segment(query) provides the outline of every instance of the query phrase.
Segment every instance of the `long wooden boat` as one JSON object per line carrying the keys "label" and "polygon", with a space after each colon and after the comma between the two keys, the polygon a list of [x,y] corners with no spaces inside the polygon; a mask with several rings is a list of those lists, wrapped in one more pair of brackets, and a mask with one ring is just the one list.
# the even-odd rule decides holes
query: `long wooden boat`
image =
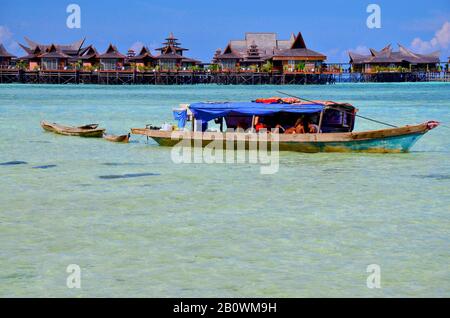
{"label": "long wooden boat", "polygon": [[[204,122],[219,117],[232,117],[238,114],[242,119],[244,114],[253,117],[251,127],[253,127],[255,115],[263,114],[266,116],[283,112],[283,116],[287,113],[300,114],[311,116],[318,113],[320,125],[319,133],[286,134],[280,133],[266,133],[267,143],[267,150],[271,149],[271,143],[277,142],[279,151],[293,151],[310,153],[323,152],[358,152],[381,153],[393,153],[408,152],[415,143],[426,133],[440,124],[435,121],[428,121],[420,124],[376,130],[353,132],[356,109],[348,104],[338,104],[331,101],[327,106],[319,107],[313,104],[283,105],[242,105],[206,104],[206,103],[190,105],[193,116],[202,117]],[[247,132],[223,132],[197,131],[194,126],[191,131],[165,131],[146,128],[131,128],[132,134],[144,135],[153,139],[161,146],[175,146],[183,139],[184,145],[189,141],[191,146],[200,146],[204,147],[214,141],[218,142],[222,141],[224,149],[233,142],[235,148],[239,148],[238,141],[245,141],[245,148],[248,149],[251,142],[257,140],[259,134],[250,128]],[[227,125],[232,123],[232,118],[228,118]],[[339,117],[341,121],[334,120]]]}
{"label": "long wooden boat", "polygon": [[[266,149],[270,149],[270,143],[277,141],[279,150],[284,151],[293,151],[310,153],[321,152],[360,152],[383,153],[393,153],[408,152],[420,137],[433,128],[435,122],[426,122],[421,124],[401,127],[378,130],[355,132],[333,133],[305,134],[277,134],[276,138],[272,133],[267,134],[267,140],[269,144]],[[135,134],[148,136],[157,142],[160,146],[175,146],[182,140],[191,140],[191,145],[194,146],[200,145],[204,147],[213,141],[218,141],[223,140],[225,149],[227,141],[232,142],[237,149],[237,140],[244,140],[247,150],[251,141],[258,140],[250,133],[237,133],[197,132],[169,131],[153,130],[145,128],[132,128],[132,133]]]}
{"label": "long wooden boat", "polygon": [[112,142],[127,143],[129,142],[130,134],[122,135],[114,135],[104,134],[103,137],[105,139]]}
{"label": "long wooden boat", "polygon": [[63,135],[71,136],[90,137],[101,138],[105,132],[105,128],[96,128],[99,126],[96,124],[92,124],[80,127],[66,126],[55,123],[51,123],[44,120],[40,123],[42,128],[47,131],[52,132]]}

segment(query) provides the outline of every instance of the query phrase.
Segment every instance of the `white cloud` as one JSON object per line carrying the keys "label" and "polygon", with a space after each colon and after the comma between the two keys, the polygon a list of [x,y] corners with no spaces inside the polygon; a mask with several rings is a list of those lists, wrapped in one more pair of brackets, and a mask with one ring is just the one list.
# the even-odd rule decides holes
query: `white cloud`
{"label": "white cloud", "polygon": [[[157,42],[152,42],[148,45],[140,41],[136,41],[131,45],[130,49],[134,50],[136,53],[137,54],[138,54],[142,47],[145,46],[150,50],[154,50],[159,47],[161,46],[161,44]],[[153,52],[152,53],[153,55]]]}
{"label": "white cloud", "polygon": [[341,51],[339,58],[338,56],[338,61],[341,62],[347,63],[349,60],[349,52],[364,55],[370,54],[369,48],[367,46],[361,45],[359,45],[354,48],[352,48],[345,50]]}
{"label": "white cloud", "polygon": [[13,40],[13,33],[5,26],[0,25],[0,43],[3,44],[8,51],[13,54],[18,55],[20,54],[21,50],[17,42]]}
{"label": "white cloud", "polygon": [[12,33],[10,31],[7,27],[3,26],[0,25],[0,43],[5,43],[10,41],[12,37]]}
{"label": "white cloud", "polygon": [[366,55],[370,53],[368,47],[363,45],[359,45],[355,48],[353,49],[349,49],[347,50],[342,53],[348,56],[349,51],[350,52],[363,55]]}
{"label": "white cloud", "polygon": [[329,49],[329,50],[324,52],[327,57],[327,61],[330,63],[348,63],[349,59],[349,52],[351,52],[364,55],[370,54],[369,48],[367,46],[361,45],[356,46],[358,47],[348,49],[336,48]]}
{"label": "white cloud", "polygon": [[16,54],[21,51],[21,49],[17,42],[13,41],[8,44],[7,48],[11,53]]}
{"label": "white cloud", "polygon": [[433,50],[445,49],[449,48],[450,44],[450,22],[446,21],[438,31],[437,31],[432,39],[428,41],[425,41],[420,38],[416,38],[411,42],[411,47],[421,53],[426,52]]}
{"label": "white cloud", "polygon": [[134,42],[131,46],[130,49],[136,52],[137,54],[141,50],[144,45],[145,44],[139,41],[136,41],[138,42]]}
{"label": "white cloud", "polygon": [[440,28],[445,22],[450,20],[450,12],[444,12],[440,10],[429,10],[430,15],[425,17],[421,17],[410,19],[399,25],[399,29],[411,32],[433,32]]}

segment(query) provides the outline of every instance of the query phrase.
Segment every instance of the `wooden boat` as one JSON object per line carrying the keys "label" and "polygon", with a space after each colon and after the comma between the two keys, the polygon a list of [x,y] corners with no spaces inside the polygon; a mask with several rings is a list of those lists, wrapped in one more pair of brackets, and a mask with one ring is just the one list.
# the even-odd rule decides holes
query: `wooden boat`
{"label": "wooden boat", "polygon": [[99,125],[97,124],[86,124],[88,125],[80,126],[77,128],[84,129],[94,129],[98,128]]}
{"label": "wooden boat", "polygon": [[195,131],[200,125],[194,125],[193,131],[166,131],[143,128],[132,128],[132,134],[144,135],[153,139],[161,146],[176,146],[181,140],[190,142],[190,146],[200,146],[204,147],[213,141],[218,142],[222,141],[224,148],[232,142],[236,149],[238,141],[245,141],[245,149],[249,148],[250,143],[256,140],[258,133],[253,129],[255,116],[277,116],[281,113],[285,116],[294,114],[292,118],[296,118],[300,115],[318,118],[319,133],[292,134],[272,133],[267,133],[266,137],[268,142],[267,149],[271,149],[270,143],[278,142],[278,149],[282,151],[292,151],[312,153],[319,152],[352,152],[393,153],[408,152],[415,143],[426,133],[440,124],[434,120],[415,125],[409,125],[401,127],[392,127],[387,129],[353,132],[354,123],[357,110],[351,104],[340,104],[329,101],[327,105],[308,104],[276,105],[258,105],[243,103],[230,105],[234,103],[199,103],[188,106],[195,118],[201,117],[203,122],[221,117],[226,119],[228,127],[233,125],[233,117],[243,118],[250,117],[251,121],[250,129],[246,132],[223,132]]}
{"label": "wooden boat", "polygon": [[92,124],[84,126],[77,127],[60,125],[61,124],[46,122],[48,121],[41,121],[41,126],[45,131],[53,132],[58,134],[70,136],[91,137],[101,138],[105,132],[105,128],[96,128],[99,126],[96,124]]}
{"label": "wooden boat", "polygon": [[[431,129],[434,125],[434,122],[426,122],[421,124],[387,129],[357,132],[339,133],[297,134],[277,134],[276,139],[272,133],[267,135],[269,144],[275,140],[278,144],[279,150],[284,151],[293,151],[310,153],[321,152],[352,152],[391,153],[408,152],[418,139]],[[181,139],[190,139],[192,146],[200,145],[204,147],[213,141],[223,140],[225,149],[227,141],[235,143],[234,147],[237,148],[237,140],[245,140],[246,150],[248,146],[255,139],[252,133],[236,133],[198,132],[168,131],[152,130],[145,128],[132,128],[132,134],[136,134],[148,136],[157,142],[160,146],[174,146],[179,143]],[[270,149],[270,144],[266,148]]]}
{"label": "wooden boat", "polygon": [[104,134],[103,137],[105,139],[112,142],[128,143],[129,142],[130,134],[131,133],[124,135],[114,135]]}

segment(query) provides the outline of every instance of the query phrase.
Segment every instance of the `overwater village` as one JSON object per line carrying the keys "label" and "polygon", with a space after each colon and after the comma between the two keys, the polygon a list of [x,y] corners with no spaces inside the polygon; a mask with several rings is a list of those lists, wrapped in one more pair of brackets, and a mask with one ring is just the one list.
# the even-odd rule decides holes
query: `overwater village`
{"label": "overwater village", "polygon": [[23,43],[18,43],[23,50],[23,56],[14,56],[0,42],[0,83],[95,84],[242,84],[329,84],[339,82],[389,82],[450,81],[449,60],[440,61],[440,52],[421,54],[414,52],[399,43],[396,49],[390,44],[380,49],[371,48],[366,54],[349,52],[348,63],[335,63],[328,61],[327,56],[308,46],[301,32],[293,34],[287,39],[280,39],[276,33],[258,33],[246,32],[240,40],[231,40],[211,54],[211,61],[201,61],[188,55],[189,49],[184,47],[179,39],[170,33],[159,48],[152,50],[145,45],[137,50],[130,49],[126,52],[120,52],[112,42],[105,51],[100,51],[85,38],[70,44],[48,43],[44,44],[25,37]]}

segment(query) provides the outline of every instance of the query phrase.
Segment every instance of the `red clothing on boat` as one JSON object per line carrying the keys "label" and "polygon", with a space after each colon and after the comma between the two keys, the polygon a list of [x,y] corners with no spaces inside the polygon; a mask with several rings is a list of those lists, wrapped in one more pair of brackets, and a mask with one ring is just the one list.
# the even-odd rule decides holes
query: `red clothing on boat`
{"label": "red clothing on boat", "polygon": [[260,129],[268,128],[266,127],[268,126],[263,123],[259,123],[255,125],[255,128],[256,132],[259,132]]}

